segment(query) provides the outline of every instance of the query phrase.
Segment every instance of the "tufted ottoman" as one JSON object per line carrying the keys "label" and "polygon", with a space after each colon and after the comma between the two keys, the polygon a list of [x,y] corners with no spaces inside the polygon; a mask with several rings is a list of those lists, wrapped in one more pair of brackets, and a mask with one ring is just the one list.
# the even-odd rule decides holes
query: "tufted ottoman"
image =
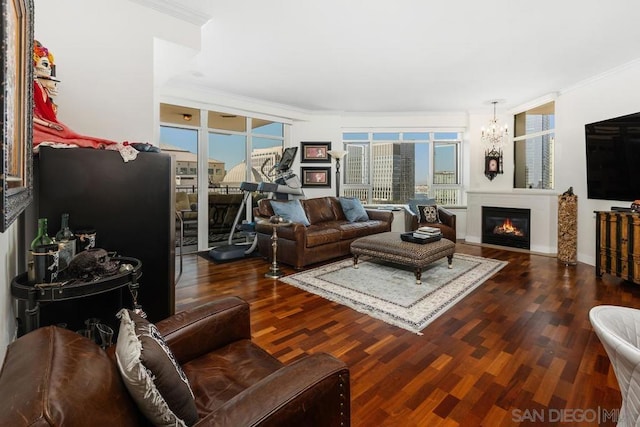
{"label": "tufted ottoman", "polygon": [[353,257],[353,262],[354,268],[358,268],[358,256],[365,255],[382,260],[412,267],[415,269],[416,284],[421,284],[422,269],[429,264],[446,256],[448,259],[449,268],[451,268],[453,257],[455,250],[455,243],[449,240],[443,238],[435,242],[422,244],[402,241],[399,232],[386,232],[359,238],[352,242],[350,248]]}

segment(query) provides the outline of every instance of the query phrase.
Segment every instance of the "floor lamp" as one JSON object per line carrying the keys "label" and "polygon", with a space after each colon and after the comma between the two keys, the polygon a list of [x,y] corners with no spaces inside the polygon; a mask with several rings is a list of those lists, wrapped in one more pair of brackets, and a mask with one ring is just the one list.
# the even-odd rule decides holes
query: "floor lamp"
{"label": "floor lamp", "polygon": [[340,197],[340,160],[346,156],[347,151],[343,150],[331,150],[327,152],[331,157],[335,158],[336,162],[336,197]]}

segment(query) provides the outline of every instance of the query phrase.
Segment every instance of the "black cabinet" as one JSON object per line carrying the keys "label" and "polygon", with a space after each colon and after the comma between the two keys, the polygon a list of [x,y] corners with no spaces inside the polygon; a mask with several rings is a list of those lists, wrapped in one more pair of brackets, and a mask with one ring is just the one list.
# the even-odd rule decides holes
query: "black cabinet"
{"label": "black cabinet", "polygon": [[[96,231],[96,247],[116,252],[121,256],[139,259],[143,265],[138,298],[150,321],[156,322],[174,313],[175,307],[174,293],[175,279],[175,177],[174,162],[170,154],[141,152],[134,161],[124,162],[118,151],[83,148],[61,149],[42,147],[39,154],[34,160],[35,216],[49,218],[49,233],[54,235],[60,226],[61,214],[67,211],[70,215],[70,226],[72,230],[82,227],[93,227]],[[110,299],[105,294],[96,298],[70,301],[63,314],[54,308],[59,305],[41,307],[41,325],[63,322],[71,325],[79,319],[68,319],[74,315],[84,316],[90,311],[95,317],[112,318],[119,308],[120,299]]]}

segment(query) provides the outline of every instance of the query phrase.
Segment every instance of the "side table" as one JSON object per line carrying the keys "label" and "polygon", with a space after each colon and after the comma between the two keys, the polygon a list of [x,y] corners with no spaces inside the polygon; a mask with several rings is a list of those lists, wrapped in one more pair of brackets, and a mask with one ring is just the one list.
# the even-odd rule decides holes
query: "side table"
{"label": "side table", "polygon": [[277,231],[278,227],[289,226],[293,223],[290,221],[281,219],[275,223],[270,220],[259,220],[258,222],[261,224],[268,225],[272,227],[272,235],[271,239],[272,243],[272,260],[271,265],[269,271],[265,275],[266,278],[272,278],[276,279],[285,275],[279,267],[277,260],[277,252],[278,240]]}
{"label": "side table", "polygon": [[132,270],[122,272],[97,280],[86,282],[74,281],[35,285],[28,283],[27,272],[22,273],[12,279],[11,284],[11,294],[15,299],[27,302],[24,312],[25,322],[23,333],[27,333],[40,327],[40,303],[52,303],[93,296],[112,291],[128,286],[132,296],[134,308],[140,308],[137,304],[137,296],[139,287],[138,280],[142,276],[141,261],[135,258],[125,257],[112,257],[112,261],[118,261],[122,264],[129,264],[133,266]]}

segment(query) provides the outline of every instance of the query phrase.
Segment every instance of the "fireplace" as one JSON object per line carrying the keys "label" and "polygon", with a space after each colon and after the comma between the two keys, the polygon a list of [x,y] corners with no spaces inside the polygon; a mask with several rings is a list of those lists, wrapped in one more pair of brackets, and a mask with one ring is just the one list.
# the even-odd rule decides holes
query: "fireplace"
{"label": "fireplace", "polygon": [[490,207],[482,206],[482,243],[525,249],[530,249],[530,209],[495,207]]}

